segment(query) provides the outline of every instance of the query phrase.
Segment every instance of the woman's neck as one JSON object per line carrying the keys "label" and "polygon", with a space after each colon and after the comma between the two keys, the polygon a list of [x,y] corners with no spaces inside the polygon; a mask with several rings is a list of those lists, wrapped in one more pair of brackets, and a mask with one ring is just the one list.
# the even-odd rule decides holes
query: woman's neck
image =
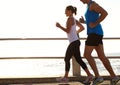
{"label": "woman's neck", "polygon": [[73,17],[73,15],[70,15],[69,18]]}

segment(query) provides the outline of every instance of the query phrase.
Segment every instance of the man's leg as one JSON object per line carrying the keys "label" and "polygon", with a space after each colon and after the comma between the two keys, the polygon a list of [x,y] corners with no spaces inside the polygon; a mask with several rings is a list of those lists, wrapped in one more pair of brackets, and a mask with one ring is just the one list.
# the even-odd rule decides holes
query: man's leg
{"label": "man's leg", "polygon": [[109,61],[105,55],[104,53],[104,49],[102,44],[100,44],[100,45],[95,47],[96,53],[97,51],[98,56],[102,62],[105,67],[108,71],[110,73],[111,77],[115,77],[116,76],[113,70]]}
{"label": "man's leg", "polygon": [[96,77],[100,77],[96,64],[95,60],[94,59],[91,55],[91,54],[93,50],[94,48],[95,50],[95,46],[86,46],[88,45],[85,46],[84,57],[86,58],[90,65],[93,70],[94,73]]}

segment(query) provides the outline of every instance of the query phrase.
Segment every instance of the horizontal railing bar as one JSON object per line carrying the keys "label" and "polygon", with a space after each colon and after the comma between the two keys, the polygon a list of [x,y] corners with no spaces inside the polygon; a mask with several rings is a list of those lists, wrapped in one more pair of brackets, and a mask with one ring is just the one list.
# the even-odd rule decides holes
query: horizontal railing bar
{"label": "horizontal railing bar", "polygon": [[[7,59],[64,59],[64,57],[0,57],[0,60],[4,59],[2,60]],[[109,56],[111,57],[106,57],[109,59],[120,59],[120,56]],[[92,58],[99,59],[98,57],[94,57]],[[86,57],[81,57],[84,58]]]}
{"label": "horizontal railing bar", "polygon": [[[67,38],[0,38],[0,40],[67,40]],[[102,39],[109,40],[120,40],[120,37],[117,38],[117,37],[113,38],[104,38]],[[81,40],[85,40],[87,38],[80,38]]]}

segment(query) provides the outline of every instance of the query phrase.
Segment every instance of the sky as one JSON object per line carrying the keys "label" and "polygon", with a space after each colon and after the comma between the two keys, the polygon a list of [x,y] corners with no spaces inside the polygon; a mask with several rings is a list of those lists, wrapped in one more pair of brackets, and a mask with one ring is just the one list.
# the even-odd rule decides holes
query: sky
{"label": "sky", "polygon": [[[63,26],[65,26],[67,18],[65,14],[65,10],[66,6],[71,5],[77,7],[77,16],[73,16],[78,20],[81,16],[85,17],[84,16],[86,9],[86,5],[85,5],[79,0],[0,0],[0,38],[67,38],[66,33],[59,29],[55,26],[56,22],[58,22]],[[68,43],[69,42],[63,41],[15,41],[1,41],[0,44],[0,56],[4,57],[8,56],[10,57],[17,56],[21,57],[22,56],[48,56],[64,56]],[[108,15],[105,20],[101,22],[104,32],[104,37],[120,37],[119,27],[120,13],[119,9],[120,7],[119,2],[120,4],[120,0],[94,0],[108,12]],[[119,50],[116,49],[119,45],[120,40],[111,41],[107,40],[109,41],[105,41],[105,51],[108,53],[120,54]],[[85,29],[80,35],[82,37],[86,37],[86,25],[84,25]],[[82,49],[82,54],[83,52],[84,46],[84,42],[83,41],[81,45]],[[108,49],[110,45],[112,49]],[[113,45],[111,46],[114,42],[114,47]]]}
{"label": "sky", "polygon": [[[82,15],[83,17],[86,10],[86,5],[85,5],[79,0],[0,0],[0,38],[23,38],[25,37],[30,38],[34,38],[53,37],[66,37],[66,34],[60,30],[55,27],[55,23],[60,21],[61,25],[65,26],[66,21],[67,17],[65,15],[65,10],[66,6],[71,5],[72,5],[78,8],[76,17],[75,15],[74,17],[77,19],[79,19]],[[105,37],[120,37],[119,28],[119,21],[120,17],[119,6],[120,1],[118,0],[94,0],[98,3],[106,10],[109,14],[105,20],[102,23],[104,31]],[[80,34],[82,38],[86,36],[86,30]],[[84,25],[85,27],[87,26],[85,25]]]}

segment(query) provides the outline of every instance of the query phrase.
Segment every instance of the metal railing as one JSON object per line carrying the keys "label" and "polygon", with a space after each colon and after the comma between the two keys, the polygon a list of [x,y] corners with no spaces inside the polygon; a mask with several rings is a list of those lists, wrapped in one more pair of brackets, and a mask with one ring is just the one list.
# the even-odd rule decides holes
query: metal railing
{"label": "metal railing", "polygon": [[[67,40],[67,38],[0,38],[0,41],[7,41],[11,40],[9,41],[14,40],[12,41],[19,40]],[[0,57],[0,61],[2,59],[62,59],[65,57]],[[72,59],[73,71],[73,76],[81,76],[80,66],[76,63],[74,58]],[[106,58],[111,59],[120,59],[120,55],[118,56],[110,56],[109,58],[109,56]],[[120,40],[120,38],[104,38],[104,40]],[[80,40],[84,40],[87,38],[80,38]],[[96,59],[98,59],[98,57],[93,57]],[[83,56],[83,58],[84,58],[84,57]]]}
{"label": "metal railing", "polygon": [[[0,40],[67,40],[67,38],[0,38]],[[103,38],[106,40],[120,40],[120,38],[118,37],[114,37],[116,38]],[[85,40],[87,38],[80,38],[80,40]]]}

